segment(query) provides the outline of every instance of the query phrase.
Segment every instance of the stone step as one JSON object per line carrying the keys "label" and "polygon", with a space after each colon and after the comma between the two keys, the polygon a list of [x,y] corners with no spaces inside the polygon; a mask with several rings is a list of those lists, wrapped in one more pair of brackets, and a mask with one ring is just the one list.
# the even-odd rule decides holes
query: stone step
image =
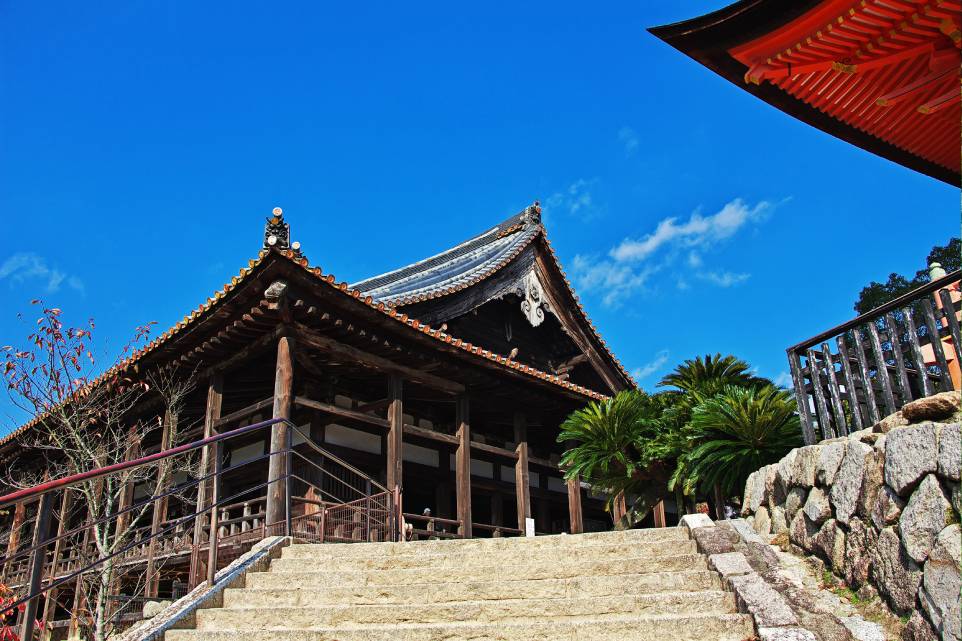
{"label": "stone step", "polygon": [[421,584],[405,584],[370,586],[352,586],[335,583],[324,587],[298,584],[288,580],[272,586],[266,585],[260,586],[260,576],[269,577],[271,573],[254,573],[247,576],[247,588],[230,588],[224,591],[224,607],[287,607],[348,604],[426,604],[486,600],[618,596],[631,596],[667,592],[691,592],[722,589],[717,573],[706,570],[680,571],[620,574],[615,576],[581,576],[551,579],[467,581],[459,583],[444,583],[437,581]]}
{"label": "stone step", "polygon": [[[304,563],[309,561],[312,569],[391,569],[426,567],[477,566],[491,563],[491,556],[475,548],[459,548],[437,551],[428,547],[423,553],[411,554],[330,555],[325,552],[332,546],[316,545],[293,545],[284,549],[280,558],[273,563],[271,567],[283,571],[291,568],[304,569]],[[552,562],[559,560],[578,560],[648,556],[678,556],[698,553],[696,543],[688,539],[663,541],[630,543],[599,543],[588,545],[542,550],[535,558]],[[498,551],[496,557],[500,563],[513,563],[532,559],[531,552],[522,546]]]}
{"label": "stone step", "polygon": [[309,561],[278,559],[272,563],[270,572],[253,574],[249,584],[253,587],[283,587],[289,585],[320,587],[358,585],[383,585],[436,583],[447,584],[469,581],[567,578],[581,576],[611,576],[620,574],[708,569],[704,556],[690,555],[663,557],[647,556],[570,562],[559,559],[549,562],[539,557],[526,562],[512,563],[499,563],[499,558],[481,558],[485,565],[443,567],[426,566],[415,568],[346,571],[314,570]]}
{"label": "stone step", "polygon": [[197,630],[233,630],[242,631],[281,628],[311,628],[321,626],[351,626],[362,624],[422,623],[431,624],[459,622],[468,623],[519,622],[550,619],[556,621],[589,616],[599,620],[628,615],[643,616],[662,616],[684,612],[701,614],[730,614],[736,612],[733,594],[717,591],[659,593],[650,595],[564,598],[558,599],[523,599],[492,601],[469,601],[427,605],[407,604],[355,605],[280,607],[236,607],[200,610],[197,614]]}
{"label": "stone step", "polygon": [[480,549],[492,551],[514,548],[523,548],[532,552],[551,547],[576,547],[601,543],[609,544],[688,540],[687,529],[672,527],[581,534],[575,535],[552,535],[533,537],[511,537],[467,540],[453,539],[396,543],[354,543],[298,544],[290,546],[290,555],[315,555],[317,547],[323,547],[325,555],[366,556],[381,556],[413,554],[436,554],[444,551]]}
{"label": "stone step", "polygon": [[754,637],[754,628],[750,616],[737,614],[697,615],[671,616],[625,616],[601,620],[590,617],[573,618],[563,621],[530,621],[514,623],[499,622],[486,624],[467,623],[418,624],[322,627],[298,629],[288,627],[258,630],[246,629],[241,636],[237,630],[170,630],[165,633],[165,641],[234,641],[239,638],[250,641],[532,641],[649,641],[654,638],[678,641],[745,641]]}
{"label": "stone step", "polygon": [[553,568],[560,569],[570,565],[585,571],[593,571],[599,573],[625,573],[623,566],[637,565],[634,571],[643,572],[645,568],[684,569],[686,563],[698,568],[705,567],[704,556],[684,547],[682,553],[670,550],[645,553],[629,549],[627,554],[592,555],[566,554],[562,552],[554,552],[535,555],[493,555],[485,554],[431,555],[423,557],[397,557],[349,559],[291,559],[282,557],[271,562],[270,573],[330,572],[335,573],[364,573],[433,571],[434,575],[443,570],[445,574],[459,575],[469,571],[475,576],[488,572],[501,573],[506,566],[522,574],[530,568],[538,569]]}

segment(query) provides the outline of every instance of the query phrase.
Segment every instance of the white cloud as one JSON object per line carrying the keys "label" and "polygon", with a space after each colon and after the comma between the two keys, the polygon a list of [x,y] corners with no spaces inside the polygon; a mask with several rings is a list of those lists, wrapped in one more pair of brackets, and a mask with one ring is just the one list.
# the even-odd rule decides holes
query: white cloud
{"label": "white cloud", "polygon": [[[712,248],[730,238],[747,225],[763,221],[775,206],[764,200],[752,206],[737,198],[724,205],[716,214],[705,216],[696,211],[683,223],[675,217],[665,218],[658,223],[654,231],[637,239],[627,238],[610,250],[606,257],[577,255],[573,263],[573,273],[580,289],[586,292],[601,292],[604,306],[617,307],[633,293],[644,289],[653,274],[660,271],[668,272],[670,280],[681,290],[690,290],[695,281],[725,288],[736,286],[750,278],[750,273],[711,269],[705,265],[705,256]],[[672,269],[682,261],[688,265],[686,269]]]}
{"label": "white cloud", "polygon": [[618,131],[618,138],[624,147],[626,155],[632,155],[637,149],[639,145],[639,141],[637,134],[633,128],[625,126]]}
{"label": "white cloud", "polygon": [[584,220],[589,220],[595,216],[597,212],[591,190],[592,185],[596,183],[596,180],[578,179],[562,191],[553,194],[544,202],[545,216],[560,212]]}
{"label": "white cloud", "polygon": [[717,213],[706,217],[697,212],[692,213],[687,221],[679,223],[677,217],[671,217],[661,220],[654,231],[638,239],[626,238],[610,252],[611,257],[620,262],[643,261],[663,247],[707,248],[732,236],[747,223],[761,221],[772,207],[768,201],[762,201],[753,207],[748,207],[739,197],[727,204]]}
{"label": "white cloud", "polygon": [[596,256],[575,255],[572,265],[573,271],[579,289],[586,291],[599,291],[604,293],[602,301],[606,307],[618,307],[628,295],[643,288],[650,276],[659,269],[655,266],[649,266],[639,270],[632,266],[617,264],[609,260],[600,259]]}
{"label": "white cloud", "polygon": [[698,273],[699,278],[720,287],[727,288],[741,283],[750,278],[750,274],[746,273],[735,273],[724,271],[722,272],[708,271]]}
{"label": "white cloud", "polygon": [[773,380],[773,382],[776,386],[784,388],[792,388],[794,383],[792,378],[790,374],[786,371],[781,371]]}
{"label": "white cloud", "polygon": [[667,362],[670,355],[669,350],[663,349],[656,354],[653,360],[638,368],[632,370],[632,377],[639,382],[644,379],[660,370]]}
{"label": "white cloud", "polygon": [[18,283],[33,279],[45,281],[45,290],[49,293],[58,292],[64,282],[71,288],[82,293],[85,287],[79,278],[65,273],[56,268],[51,268],[43,257],[33,253],[22,252],[14,254],[5,260],[0,267],[0,280],[6,279],[13,283]]}

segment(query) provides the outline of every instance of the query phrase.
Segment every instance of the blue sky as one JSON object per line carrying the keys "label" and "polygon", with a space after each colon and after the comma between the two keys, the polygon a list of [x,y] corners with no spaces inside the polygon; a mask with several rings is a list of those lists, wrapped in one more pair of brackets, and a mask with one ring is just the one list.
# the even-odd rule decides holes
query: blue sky
{"label": "blue sky", "polygon": [[[350,282],[452,246],[539,199],[544,204],[550,237],[587,308],[616,353],[647,389],[681,359],[716,351],[735,353],[774,379],[786,375],[785,347],[852,316],[852,302],[863,285],[892,271],[915,273],[931,246],[959,233],[959,190],[866,153],[792,119],[721,79],[648,34],[644,28],[699,15],[724,3],[482,3],[454,8],[450,3],[190,3],[186,2],[36,3],[18,1],[0,5],[0,217],[0,345],[21,342],[30,328],[15,317],[36,296],[62,307],[70,320],[97,319],[99,352],[114,353],[140,323],[156,320],[162,332],[229,279],[259,249],[264,217],[280,205],[312,262]],[[1,399],[0,431],[23,418]]]}

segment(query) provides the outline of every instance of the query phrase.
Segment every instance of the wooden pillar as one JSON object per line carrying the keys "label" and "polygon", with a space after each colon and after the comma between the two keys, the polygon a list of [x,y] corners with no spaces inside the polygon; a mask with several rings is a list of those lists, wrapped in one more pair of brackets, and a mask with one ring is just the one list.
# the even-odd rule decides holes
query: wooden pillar
{"label": "wooden pillar", "polygon": [[[270,451],[272,455],[269,461],[266,514],[265,522],[268,526],[286,520],[287,499],[285,478],[288,473],[289,454],[284,453],[289,445],[289,433],[288,426],[282,422],[272,425],[270,439]],[[292,350],[292,339],[286,336],[281,336],[278,341],[275,378],[273,418],[291,419],[293,375]]]}
{"label": "wooden pillar", "polygon": [[568,500],[570,534],[579,534],[584,532],[583,513],[581,490],[580,477],[576,476],[566,480]]}
{"label": "wooden pillar", "polygon": [[664,501],[658,501],[653,508],[654,527],[658,528],[662,528],[666,527],[666,522]]}
{"label": "wooden pillar", "polygon": [[395,488],[403,488],[402,478],[403,474],[403,406],[402,401],[403,383],[400,377],[391,374],[388,383],[388,415],[389,427],[387,435],[387,473],[386,477],[388,490],[393,492]]}
{"label": "wooden pillar", "polygon": [[[6,556],[9,559],[18,549],[22,529],[25,518],[25,511],[26,507],[25,502],[22,501],[15,506],[13,523],[12,524],[8,541]],[[4,583],[10,564],[3,565],[3,571],[0,575],[0,583]]]}
{"label": "wooden pillar", "polygon": [[471,493],[471,465],[469,407],[468,396],[462,395],[456,400],[456,419],[458,444],[456,454],[457,517],[460,522],[459,532],[463,538],[473,538],[472,524]]}
{"label": "wooden pillar", "polygon": [[[205,413],[204,438],[212,436],[214,432],[214,422],[221,417],[223,390],[223,381],[220,373],[213,373],[208,383],[208,393]],[[188,584],[192,589],[199,583],[204,575],[203,563],[199,550],[203,542],[204,524],[206,520],[206,514],[198,514],[194,522],[193,545]],[[195,512],[199,512],[206,507],[212,485],[208,482],[200,482],[197,487],[197,503]],[[205,446],[201,451],[198,476],[203,477],[208,474],[211,466],[208,457],[208,450]]]}
{"label": "wooden pillar", "polygon": [[[150,598],[156,597],[159,587],[159,576],[155,570],[155,557],[159,543],[157,536],[166,517],[168,502],[166,498],[159,498],[154,501],[147,561],[145,576],[145,597]],[[172,425],[178,419],[168,410],[164,416],[160,446],[160,450],[163,451],[170,448],[171,433],[177,429]],[[168,488],[169,463],[165,461],[159,462],[157,483],[155,487],[155,494],[163,494]]]}
{"label": "wooden pillar", "polygon": [[[57,540],[54,545],[48,580],[52,582],[57,576],[57,570],[63,550],[65,539],[59,538],[67,531],[72,503],[72,491],[68,488],[64,490],[58,515]],[[50,618],[57,596],[58,588],[53,588],[46,593],[44,609],[40,619],[45,622],[51,622]]]}
{"label": "wooden pillar", "polygon": [[526,526],[526,519],[531,517],[531,506],[529,478],[527,431],[527,423],[525,415],[517,412],[514,416],[514,430],[517,458],[515,468],[515,474],[518,527],[524,534]]}

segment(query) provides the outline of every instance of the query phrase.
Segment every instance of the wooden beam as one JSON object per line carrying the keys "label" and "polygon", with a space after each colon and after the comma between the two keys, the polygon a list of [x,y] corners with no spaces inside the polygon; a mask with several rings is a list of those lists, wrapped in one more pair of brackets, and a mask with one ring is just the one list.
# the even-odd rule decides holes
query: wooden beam
{"label": "wooden beam", "polygon": [[526,519],[531,518],[531,504],[528,457],[527,426],[526,416],[517,412],[514,416],[514,433],[517,444],[516,449],[517,459],[515,469],[515,478],[518,527],[522,532],[526,532]]}
{"label": "wooden beam", "polygon": [[381,428],[389,428],[389,421],[379,417],[334,405],[305,398],[301,396],[297,396],[293,399],[295,404],[313,409],[343,418],[374,425]]}
{"label": "wooden beam", "polygon": [[462,394],[465,390],[464,386],[451,380],[396,363],[388,359],[318,334],[303,324],[295,323],[296,333],[306,346],[324,351],[345,359],[351,361],[389,373],[400,375],[406,379],[450,394]]}
{"label": "wooden beam", "polygon": [[[16,504],[14,511],[14,517],[8,540],[6,556],[8,559],[18,550],[20,540],[21,532],[25,518],[26,503],[22,501]],[[0,583],[4,583],[10,564],[8,563],[3,565],[3,570],[0,574]]]}
{"label": "wooden beam", "polygon": [[[289,453],[282,453],[289,448],[290,436],[288,427],[284,422],[272,425],[270,439],[270,451],[272,455],[269,462],[266,512],[265,523],[269,525],[286,520],[287,501],[285,476],[289,473]],[[278,339],[273,408],[272,418],[290,419],[293,396],[292,390],[293,386],[292,340],[286,336],[282,336]]]}
{"label": "wooden beam", "polygon": [[470,436],[469,409],[468,396],[463,395],[458,397],[456,405],[456,416],[458,445],[456,455],[457,512],[460,523],[459,533],[464,538],[472,538],[471,479]]}
{"label": "wooden beam", "polygon": [[662,528],[666,527],[666,519],[664,505],[664,501],[658,501],[653,508],[654,527],[658,528]]}
{"label": "wooden beam", "polygon": [[274,402],[273,396],[255,403],[246,407],[214,420],[212,425],[219,427],[225,424],[241,419],[258,412],[268,407],[272,407]]}
{"label": "wooden beam", "polygon": [[403,464],[402,450],[403,446],[403,433],[404,429],[402,396],[403,390],[403,383],[401,378],[393,374],[389,377],[388,386],[388,398],[390,402],[388,413],[387,455],[386,459],[387,469],[386,477],[388,490],[392,491],[396,488],[402,488]]}

